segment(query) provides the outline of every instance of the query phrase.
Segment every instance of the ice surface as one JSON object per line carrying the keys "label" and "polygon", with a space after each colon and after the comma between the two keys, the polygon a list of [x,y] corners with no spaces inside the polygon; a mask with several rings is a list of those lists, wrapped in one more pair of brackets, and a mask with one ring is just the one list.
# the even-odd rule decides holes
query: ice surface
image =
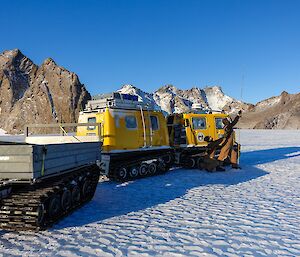
{"label": "ice surface", "polygon": [[0,231],[0,255],[49,256],[53,255],[66,256],[205,256],[300,256],[300,135],[299,131],[271,131],[243,130],[240,134],[243,151],[241,162],[242,170],[236,171],[228,169],[225,173],[210,173],[194,170],[175,169],[163,175],[120,184],[103,180],[99,185],[94,199],[89,203],[47,231],[38,233],[28,232],[15,233]]}

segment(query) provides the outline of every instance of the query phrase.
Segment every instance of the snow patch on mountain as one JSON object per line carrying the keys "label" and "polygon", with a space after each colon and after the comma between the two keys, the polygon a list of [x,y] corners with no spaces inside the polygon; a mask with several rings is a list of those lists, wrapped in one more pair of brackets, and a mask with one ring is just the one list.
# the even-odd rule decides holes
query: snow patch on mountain
{"label": "snow patch on mountain", "polygon": [[210,108],[214,110],[222,110],[226,105],[227,104],[232,102],[235,101],[234,99],[224,94],[220,86],[214,86],[212,87],[208,87],[204,88],[205,95],[207,100],[207,102]]}
{"label": "snow patch on mountain", "polygon": [[155,109],[156,110],[161,110],[160,106],[156,104],[156,103],[153,98],[153,94],[149,93],[147,93],[136,87],[132,85],[124,85],[117,91],[124,94],[128,94],[135,95],[138,97],[138,100],[146,104],[151,108]]}
{"label": "snow patch on mountain", "polygon": [[240,109],[248,109],[249,105],[240,101],[235,100],[235,99],[224,94],[220,86],[207,87],[203,89],[196,87],[190,89],[184,90],[176,88],[174,85],[166,85],[160,88],[152,93],[147,93],[132,85],[125,85],[120,89],[118,90],[119,92],[129,94],[137,95],[139,100],[144,102],[151,106],[157,110],[161,110],[167,114],[173,113],[177,113],[188,112],[192,110],[192,105],[197,104],[203,109],[220,111],[224,109],[230,113],[233,113]]}
{"label": "snow patch on mountain", "polygon": [[262,110],[273,106],[279,103],[281,98],[280,96],[275,96],[259,102],[257,103],[255,108],[258,109]]}

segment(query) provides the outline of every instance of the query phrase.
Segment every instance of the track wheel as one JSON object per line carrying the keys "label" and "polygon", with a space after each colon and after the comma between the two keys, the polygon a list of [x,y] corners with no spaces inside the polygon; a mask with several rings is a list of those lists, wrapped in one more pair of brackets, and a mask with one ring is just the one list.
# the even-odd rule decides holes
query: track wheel
{"label": "track wheel", "polygon": [[160,162],[159,160],[158,166],[158,170],[162,172],[165,172],[167,170],[167,166],[163,160],[161,160]]}
{"label": "track wheel", "polygon": [[157,171],[157,166],[155,162],[151,162],[153,163],[149,164],[148,170],[150,175],[154,175]]}
{"label": "track wheel", "polygon": [[71,193],[72,205],[75,206],[80,203],[81,194],[79,186],[76,185],[72,188]]}
{"label": "track wheel", "polygon": [[203,170],[204,168],[204,164],[203,159],[199,158],[197,158],[196,163],[198,169]]}
{"label": "track wheel", "polygon": [[68,190],[64,190],[61,197],[61,206],[63,211],[66,211],[70,209],[72,205],[72,196],[71,191],[67,189]]}
{"label": "track wheel", "polygon": [[60,214],[61,210],[61,203],[59,195],[56,195],[56,194],[52,196],[49,202],[49,208],[48,206],[49,210],[48,211],[50,218],[55,219]]}
{"label": "track wheel", "polygon": [[45,212],[45,208],[44,204],[40,204],[37,209],[37,222],[40,227],[42,227],[44,224]]}
{"label": "track wheel", "polygon": [[91,197],[93,189],[92,186],[90,179],[87,179],[83,182],[82,186],[81,191],[82,198],[84,202],[85,201],[89,199]]}
{"label": "track wheel", "polygon": [[139,168],[139,175],[141,176],[145,176],[147,174],[148,170],[148,165],[146,164],[141,164],[141,166]]}
{"label": "track wheel", "polygon": [[188,168],[195,168],[196,162],[194,158],[187,157],[185,161],[185,167]]}
{"label": "track wheel", "polygon": [[122,167],[117,170],[117,175],[118,179],[123,180],[125,180],[127,177],[127,169],[124,167]]}
{"label": "track wheel", "polygon": [[129,173],[130,177],[132,178],[136,178],[138,176],[139,172],[138,168],[136,167],[131,167]]}
{"label": "track wheel", "polygon": [[171,164],[172,160],[172,158],[171,154],[167,154],[164,158],[164,161],[167,165]]}

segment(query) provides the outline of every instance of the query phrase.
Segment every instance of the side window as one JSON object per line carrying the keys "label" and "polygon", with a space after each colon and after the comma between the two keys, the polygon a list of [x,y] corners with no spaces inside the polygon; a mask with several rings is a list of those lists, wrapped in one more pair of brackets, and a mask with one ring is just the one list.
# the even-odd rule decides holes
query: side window
{"label": "side window", "polygon": [[192,118],[193,126],[194,129],[206,129],[206,119],[204,118]]}
{"label": "side window", "polygon": [[[89,117],[87,122],[90,123],[96,123],[96,117]],[[88,125],[87,130],[94,130],[96,126],[89,126]]]}
{"label": "side window", "polygon": [[223,129],[224,127],[224,125],[222,121],[224,119],[220,118],[215,118],[216,129]]}
{"label": "side window", "polygon": [[137,124],[136,117],[132,115],[128,116],[125,116],[125,120],[126,128],[131,129],[135,129],[137,128]]}
{"label": "side window", "polygon": [[159,129],[158,120],[157,116],[150,116],[151,126],[152,130],[158,130]]}

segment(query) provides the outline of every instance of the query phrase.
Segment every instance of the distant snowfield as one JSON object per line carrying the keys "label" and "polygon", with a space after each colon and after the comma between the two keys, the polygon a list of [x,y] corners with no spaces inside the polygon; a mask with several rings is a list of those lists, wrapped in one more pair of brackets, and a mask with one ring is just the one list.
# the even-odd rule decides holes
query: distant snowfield
{"label": "distant snowfield", "polygon": [[162,175],[121,184],[107,181],[100,182],[94,199],[89,203],[47,231],[36,233],[27,232],[17,233],[0,231],[0,254],[7,255],[46,256],[56,255],[63,256],[279,256],[300,256],[300,131],[259,131],[243,130],[240,134],[243,151],[241,161],[242,170],[238,171],[228,170],[222,173],[208,173],[204,171],[176,169]]}

